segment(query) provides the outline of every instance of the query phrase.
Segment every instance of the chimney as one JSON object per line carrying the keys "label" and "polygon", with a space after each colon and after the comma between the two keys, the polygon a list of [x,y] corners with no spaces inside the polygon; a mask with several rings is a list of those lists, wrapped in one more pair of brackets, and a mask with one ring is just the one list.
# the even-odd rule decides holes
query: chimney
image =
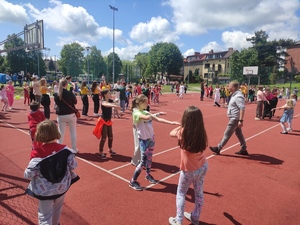
{"label": "chimney", "polygon": [[231,48],[228,48],[228,51],[233,51],[233,47],[229,47]]}
{"label": "chimney", "polygon": [[213,53],[214,52],[212,48],[209,52],[209,53]]}

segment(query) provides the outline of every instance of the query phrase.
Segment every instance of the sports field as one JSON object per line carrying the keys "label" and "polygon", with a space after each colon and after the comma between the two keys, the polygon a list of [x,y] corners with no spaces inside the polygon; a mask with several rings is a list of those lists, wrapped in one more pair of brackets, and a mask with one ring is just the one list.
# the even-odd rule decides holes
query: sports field
{"label": "sports field", "polygon": [[[299,121],[300,107],[296,105],[293,123],[293,131],[286,135],[280,134],[281,130],[278,120],[283,111],[277,111],[274,118],[258,121],[254,121],[256,104],[247,104],[243,130],[247,143],[249,156],[242,156],[233,154],[240,149],[237,139],[234,135],[223,149],[221,155],[215,155],[207,148],[205,152],[209,167],[204,183],[205,199],[203,209],[200,218],[200,224],[205,225],[217,224],[222,225],[238,224],[249,225],[298,225],[300,220],[300,125]],[[161,225],[168,224],[168,218],[175,215],[175,198],[178,179],[180,156],[180,151],[177,145],[177,140],[170,137],[169,133],[175,126],[154,122],[156,145],[153,158],[152,173],[155,179],[159,180],[159,184],[150,184],[144,177],[144,170],[138,180],[145,189],[139,192],[129,188],[128,183],[134,173],[134,168],[130,163],[133,152],[133,141],[131,112],[127,111],[121,119],[114,119],[113,130],[114,136],[113,149],[119,154],[102,161],[97,156],[99,141],[91,134],[97,119],[92,117],[79,119],[77,126],[77,146],[80,151],[77,156],[78,166],[76,173],[82,178],[70,188],[66,195],[61,221],[61,225],[85,224],[104,225],[116,224],[151,225],[156,224]],[[23,178],[23,173],[29,161],[31,141],[28,134],[27,115],[29,111],[28,106],[23,105],[22,99],[15,100],[13,111],[6,114],[6,119],[0,119],[0,225],[21,224],[37,224],[37,200],[24,194],[29,181]],[[216,146],[221,139],[228,121],[225,108],[214,107],[211,100],[199,101],[199,93],[187,93],[182,100],[174,94],[164,94],[160,97],[161,105],[150,105],[153,113],[163,111],[168,113],[161,118],[179,121],[185,108],[190,105],[198,106],[203,113],[210,146]],[[191,186],[186,197],[186,211],[190,212],[193,208],[193,190]],[[71,147],[68,129],[65,138],[65,144]],[[89,115],[93,114],[93,101],[89,99],[90,104]],[[82,109],[82,102],[78,96],[78,108]],[[52,109],[51,119],[56,121],[56,116]],[[278,106],[283,105],[286,101],[279,101]],[[186,220],[182,224],[190,224]],[[104,150],[107,152],[107,143]]]}

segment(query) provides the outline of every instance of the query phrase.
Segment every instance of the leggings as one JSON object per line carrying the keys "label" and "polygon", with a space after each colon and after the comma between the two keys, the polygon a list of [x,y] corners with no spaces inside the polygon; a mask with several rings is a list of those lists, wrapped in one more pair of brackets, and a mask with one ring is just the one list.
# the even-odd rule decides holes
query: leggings
{"label": "leggings", "polygon": [[99,146],[99,151],[101,155],[103,152],[104,145],[107,137],[108,135],[108,148],[111,149],[112,147],[113,139],[113,135],[112,126],[108,126],[104,124],[102,128],[102,133]]}
{"label": "leggings", "polygon": [[195,171],[180,171],[179,183],[178,184],[176,199],[176,206],[177,210],[176,219],[181,225],[184,216],[185,198],[186,194],[191,184],[193,184],[195,197],[195,204],[194,209],[191,215],[192,215],[193,219],[194,220],[198,221],[199,219],[204,200],[203,189],[203,184],[205,175],[207,171],[207,163],[205,163],[202,167]]}

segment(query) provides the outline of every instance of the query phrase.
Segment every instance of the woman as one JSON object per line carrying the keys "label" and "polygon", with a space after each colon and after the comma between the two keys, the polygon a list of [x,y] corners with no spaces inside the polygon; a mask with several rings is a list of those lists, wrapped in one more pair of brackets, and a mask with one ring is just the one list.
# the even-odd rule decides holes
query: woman
{"label": "woman", "polygon": [[78,150],[76,146],[76,126],[77,118],[75,114],[75,105],[77,104],[77,100],[75,95],[70,91],[67,90],[68,85],[68,81],[64,78],[63,78],[59,81],[59,85],[58,92],[53,94],[55,103],[56,103],[56,110],[58,126],[59,131],[61,135],[61,137],[58,141],[59,144],[63,143],[64,136],[67,124],[68,124],[69,130],[70,132],[72,149],[73,149],[77,154]]}

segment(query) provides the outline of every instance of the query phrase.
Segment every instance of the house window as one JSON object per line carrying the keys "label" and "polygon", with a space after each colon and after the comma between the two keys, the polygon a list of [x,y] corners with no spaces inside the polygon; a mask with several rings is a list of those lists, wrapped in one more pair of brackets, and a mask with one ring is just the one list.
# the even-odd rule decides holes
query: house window
{"label": "house window", "polygon": [[205,67],[203,68],[208,69],[210,66],[210,64],[205,64]]}

